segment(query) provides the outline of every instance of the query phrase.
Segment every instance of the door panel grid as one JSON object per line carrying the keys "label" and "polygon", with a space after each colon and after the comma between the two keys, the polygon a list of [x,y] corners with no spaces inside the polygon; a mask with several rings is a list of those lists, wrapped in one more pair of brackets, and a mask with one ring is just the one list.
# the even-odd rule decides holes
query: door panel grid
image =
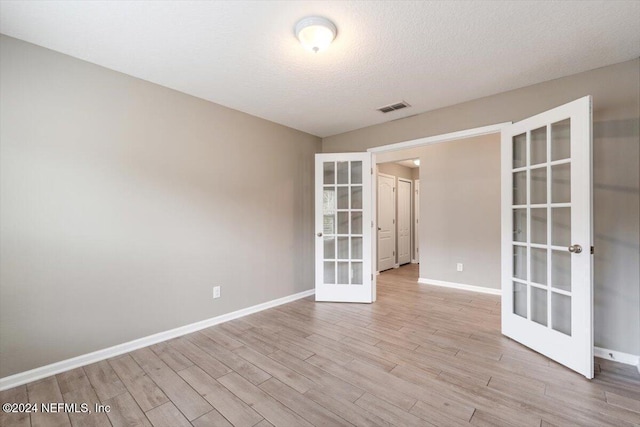
{"label": "door panel grid", "polygon": [[323,211],[324,225],[323,229],[324,243],[324,284],[353,285],[363,285],[363,274],[362,211],[362,161],[324,161],[323,166],[324,173],[323,184]]}
{"label": "door panel grid", "polygon": [[[512,207],[513,229],[513,280],[520,284],[514,288],[513,313],[571,336],[571,318],[562,312],[571,302],[570,286],[566,288],[566,277],[570,272],[571,259],[563,257],[571,243],[570,210],[571,179],[570,174],[571,158],[551,158],[553,152],[558,157],[569,153],[565,146],[570,136],[570,118],[512,136],[513,152],[513,202]],[[554,150],[557,136],[562,147]]]}

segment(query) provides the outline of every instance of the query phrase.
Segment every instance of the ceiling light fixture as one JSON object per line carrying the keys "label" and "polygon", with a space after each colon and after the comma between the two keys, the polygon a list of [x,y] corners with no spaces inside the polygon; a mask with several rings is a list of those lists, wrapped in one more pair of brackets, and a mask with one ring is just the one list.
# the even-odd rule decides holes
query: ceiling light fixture
{"label": "ceiling light fixture", "polygon": [[416,159],[412,161],[414,162],[413,163],[417,166],[421,165],[420,164],[420,159]]}
{"label": "ceiling light fixture", "polygon": [[295,26],[295,35],[306,49],[316,53],[327,48],[335,38],[337,34],[337,28],[331,21],[324,17],[312,16],[301,19]]}

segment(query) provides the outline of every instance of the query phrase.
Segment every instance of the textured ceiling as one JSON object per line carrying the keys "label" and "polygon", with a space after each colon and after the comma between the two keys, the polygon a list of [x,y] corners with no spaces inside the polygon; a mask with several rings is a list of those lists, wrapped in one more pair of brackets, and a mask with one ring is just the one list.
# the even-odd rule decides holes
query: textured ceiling
{"label": "textured ceiling", "polygon": [[[640,2],[543,2],[521,1],[466,2],[338,1],[331,2],[227,1],[134,2],[130,1],[1,1],[0,6],[0,32],[134,76],[323,137],[395,119],[623,61],[640,56]],[[296,20],[313,13],[328,17],[338,26],[338,37],[329,49],[316,55],[303,49],[292,34]],[[377,107],[405,99],[413,107],[386,114],[375,111]]]}

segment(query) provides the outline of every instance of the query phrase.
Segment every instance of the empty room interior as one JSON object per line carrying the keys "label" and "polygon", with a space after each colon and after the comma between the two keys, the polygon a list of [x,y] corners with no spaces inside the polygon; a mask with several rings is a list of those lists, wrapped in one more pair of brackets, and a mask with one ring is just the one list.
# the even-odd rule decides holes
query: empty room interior
{"label": "empty room interior", "polygon": [[0,426],[286,426],[640,426],[640,2],[634,1],[340,1],[56,1],[1,1],[0,9]]}

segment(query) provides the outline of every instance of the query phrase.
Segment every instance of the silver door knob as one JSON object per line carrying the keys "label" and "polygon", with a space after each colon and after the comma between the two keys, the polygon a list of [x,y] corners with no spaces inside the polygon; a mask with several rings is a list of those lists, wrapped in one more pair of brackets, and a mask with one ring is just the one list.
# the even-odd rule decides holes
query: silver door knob
{"label": "silver door knob", "polygon": [[571,253],[575,253],[578,254],[582,252],[582,247],[579,245],[572,245],[568,247],[568,251]]}
{"label": "silver door knob", "polygon": [[318,237],[322,237],[323,235],[323,233],[322,232],[318,232],[317,235]]}

